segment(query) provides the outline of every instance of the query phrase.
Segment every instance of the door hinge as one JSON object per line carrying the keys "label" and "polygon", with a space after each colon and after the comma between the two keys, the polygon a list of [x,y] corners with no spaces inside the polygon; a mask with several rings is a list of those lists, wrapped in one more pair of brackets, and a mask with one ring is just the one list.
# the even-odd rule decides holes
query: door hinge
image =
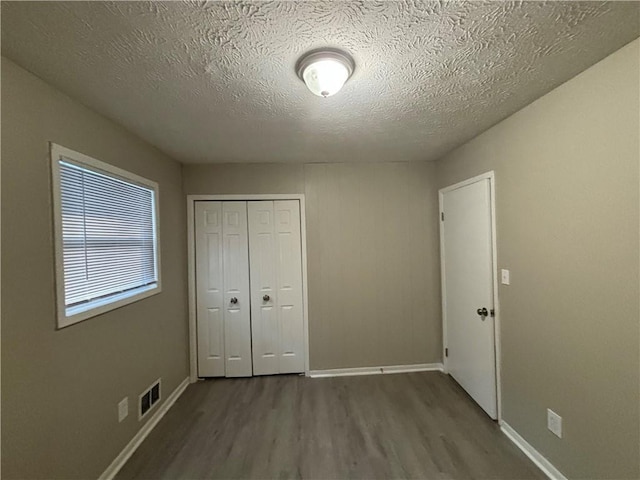
{"label": "door hinge", "polygon": [[448,357],[448,348],[445,348],[445,357]]}
{"label": "door hinge", "polygon": [[444,221],[444,212],[441,212],[441,221]]}

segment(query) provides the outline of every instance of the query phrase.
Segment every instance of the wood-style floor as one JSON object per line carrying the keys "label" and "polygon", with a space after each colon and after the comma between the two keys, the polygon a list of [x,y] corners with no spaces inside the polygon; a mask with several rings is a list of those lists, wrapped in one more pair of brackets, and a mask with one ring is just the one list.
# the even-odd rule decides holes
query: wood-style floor
{"label": "wood-style floor", "polygon": [[291,375],[203,381],[190,386],[118,474],[117,479],[149,478],[180,479],[278,479],[301,478],[330,479],[460,479],[476,478],[493,479],[546,479],[544,475],[501,433],[499,429],[451,378],[439,372],[313,379]]}

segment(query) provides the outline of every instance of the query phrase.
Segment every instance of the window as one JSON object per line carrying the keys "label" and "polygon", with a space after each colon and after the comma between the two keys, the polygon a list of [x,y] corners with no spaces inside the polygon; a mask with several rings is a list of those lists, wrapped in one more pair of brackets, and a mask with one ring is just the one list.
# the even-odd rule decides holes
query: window
{"label": "window", "polygon": [[158,187],[155,183],[53,143],[51,148],[53,179],[55,240],[56,244],[56,272],[58,312],[58,329],[67,326],[160,292],[160,287],[157,208]]}

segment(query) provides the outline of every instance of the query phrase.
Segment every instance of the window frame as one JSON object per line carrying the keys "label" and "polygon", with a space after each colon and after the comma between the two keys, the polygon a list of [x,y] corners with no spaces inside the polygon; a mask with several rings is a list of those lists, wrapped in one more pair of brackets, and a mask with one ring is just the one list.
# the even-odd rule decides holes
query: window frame
{"label": "window frame", "polygon": [[[160,226],[159,209],[159,187],[158,183],[57,144],[50,142],[50,154],[51,164],[53,221],[55,264],[55,279],[57,330],[83,321],[157,294],[162,291],[161,272]],[[86,309],[79,309],[77,313],[68,314],[65,299],[64,256],[61,191],[60,160],[98,173],[153,190],[154,195],[155,263],[158,283],[154,286],[145,286],[99,301],[90,302]]]}

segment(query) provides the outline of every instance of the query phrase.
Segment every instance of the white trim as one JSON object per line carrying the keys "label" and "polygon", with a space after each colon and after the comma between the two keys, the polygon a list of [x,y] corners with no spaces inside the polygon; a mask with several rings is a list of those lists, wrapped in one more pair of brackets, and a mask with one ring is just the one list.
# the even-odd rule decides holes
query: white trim
{"label": "white trim", "polygon": [[442,338],[443,341],[442,346],[443,372],[448,374],[447,357],[447,346],[448,344],[446,323],[446,284],[444,246],[443,214],[443,197],[444,191],[440,189],[439,194],[438,219],[439,235],[439,244],[441,273],[441,294]]}
{"label": "white trim", "polygon": [[[53,206],[53,219],[55,270],[56,312],[56,328],[61,329],[162,292],[161,270],[160,221],[159,203],[160,199],[158,183],[57,144],[50,142],[50,152]],[[155,256],[157,281],[155,286],[147,287],[141,287],[125,294],[111,297],[104,301],[92,302],[87,306],[76,308],[76,313],[68,314],[65,303],[64,266],[60,177],[59,161],[63,159],[67,163],[103,172],[110,177],[118,177],[129,183],[136,184],[151,189],[153,193],[154,204]]]}
{"label": "white trim", "polygon": [[305,375],[308,376],[310,369],[309,342],[308,313],[308,295],[307,272],[307,249],[306,226],[306,213],[305,196],[301,194],[299,199],[300,205],[301,244],[302,250],[302,283],[303,305],[303,330],[305,354],[304,355],[304,361]]}
{"label": "white trim", "polygon": [[489,171],[482,174],[478,175],[441,189],[439,191],[440,194],[448,193],[448,192],[464,187],[478,182],[482,180],[487,179],[494,180],[495,174],[494,176],[494,171]]}
{"label": "white trim", "polygon": [[187,198],[188,202],[201,201],[249,201],[272,200],[304,200],[304,194],[227,194],[229,195],[223,194],[219,195],[215,194],[210,195],[196,194],[194,195],[188,195]]}
{"label": "white trim", "polygon": [[59,321],[59,328],[66,327],[101,314],[157,294],[161,291],[157,283],[140,287],[117,294],[111,295],[103,299],[94,300],[74,307],[65,308],[64,313],[65,317]]}
{"label": "white trim", "polygon": [[307,377],[310,371],[309,349],[308,308],[307,265],[306,209],[304,194],[241,194],[219,195],[199,195],[187,195],[187,213],[188,265],[188,292],[189,326],[190,364],[190,381],[194,384],[198,379],[197,373],[196,302],[195,261],[194,209],[196,201],[243,201],[276,200],[298,200],[300,204],[300,214],[302,261],[303,323],[305,352],[304,357],[304,372]]}
{"label": "white trim", "polygon": [[316,370],[310,371],[308,376],[312,378],[334,377],[343,376],[375,375],[384,374],[407,373],[413,372],[436,371],[443,372],[443,363],[431,363],[429,364],[397,365],[391,366],[362,367],[320,370]]}
{"label": "white trim", "polygon": [[518,448],[522,450],[543,473],[552,480],[567,480],[567,478],[548,460],[541,454],[530,444],[509,425],[505,421],[500,421],[500,427],[502,431]]}
{"label": "white trim", "polygon": [[442,355],[444,372],[448,373],[446,352],[447,344],[446,295],[444,244],[444,231],[442,227],[443,199],[445,193],[467,186],[482,180],[489,180],[490,188],[490,199],[492,243],[493,294],[495,358],[496,382],[496,406],[498,423],[502,420],[501,377],[501,357],[500,314],[498,288],[497,245],[496,210],[496,200],[495,177],[494,171],[490,171],[480,175],[470,178],[439,190],[439,206],[441,281],[441,291],[443,334],[443,348]]}
{"label": "white trim", "polygon": [[189,374],[190,382],[194,383],[198,380],[197,371],[197,347],[196,298],[195,265],[195,218],[194,213],[195,205],[188,195],[187,200],[187,237],[188,287],[188,312],[189,334],[189,353],[190,367]]}
{"label": "white trim", "polygon": [[502,421],[502,400],[501,393],[502,389],[501,376],[502,369],[501,364],[502,359],[501,352],[501,339],[500,308],[498,292],[498,274],[497,249],[496,202],[495,173],[491,170],[490,175],[491,227],[492,231],[492,256],[493,278],[494,327],[495,354],[496,384],[497,422]]}
{"label": "white trim", "polygon": [[167,398],[164,403],[136,434],[120,453],[100,476],[98,480],[109,480],[113,479],[124,465],[154,428],[185,390],[189,384],[189,379],[187,376]]}
{"label": "white trim", "polygon": [[133,182],[138,184],[157,191],[159,185],[155,182],[130,172],[81,153],[51,142],[51,155],[56,161],[63,157],[70,163],[77,164],[81,166],[88,166],[94,169],[100,170],[112,176],[117,176],[128,182]]}

